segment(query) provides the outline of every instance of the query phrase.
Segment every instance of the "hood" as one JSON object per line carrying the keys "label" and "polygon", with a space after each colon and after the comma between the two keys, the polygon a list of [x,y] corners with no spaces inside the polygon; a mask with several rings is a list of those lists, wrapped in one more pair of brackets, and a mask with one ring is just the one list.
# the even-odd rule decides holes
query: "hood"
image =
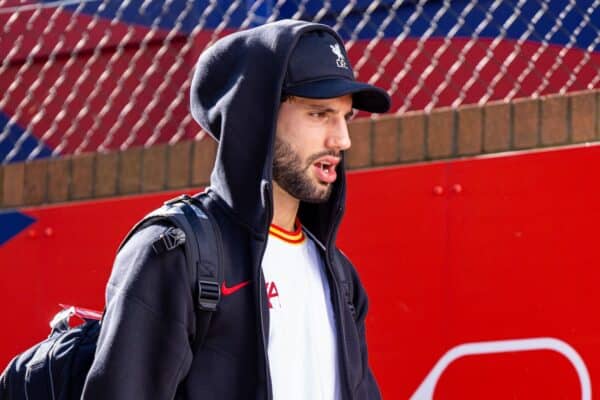
{"label": "hood", "polygon": [[[325,25],[291,20],[284,20],[232,34],[220,40],[202,53],[197,63],[191,87],[191,112],[194,118],[219,144],[209,190],[215,192],[227,205],[242,224],[261,237],[266,237],[272,216],[272,166],[275,131],[283,84],[289,58],[299,38],[303,33],[314,30],[325,30],[335,37],[343,47],[343,42],[331,28]],[[320,204],[300,204],[299,217],[303,225],[308,229],[323,243],[333,243],[342,214],[345,194],[345,176],[343,160],[337,167],[338,178],[334,184],[333,192],[328,202]]]}

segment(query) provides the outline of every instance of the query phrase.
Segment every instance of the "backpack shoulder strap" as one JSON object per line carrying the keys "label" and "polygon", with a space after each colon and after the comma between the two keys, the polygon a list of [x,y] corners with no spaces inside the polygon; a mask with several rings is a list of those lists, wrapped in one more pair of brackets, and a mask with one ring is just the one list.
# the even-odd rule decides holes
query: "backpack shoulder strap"
{"label": "backpack shoulder strap", "polygon": [[220,299],[220,288],[224,279],[222,245],[220,231],[218,225],[200,200],[184,194],[181,208],[191,225],[194,233],[192,236],[198,251],[197,274],[196,278],[198,289],[197,299],[199,309],[207,311],[216,311],[217,305]]}
{"label": "backpack shoulder strap", "polygon": [[155,252],[168,251],[178,246],[183,245],[189,275],[196,307],[199,311],[197,315],[196,334],[193,341],[201,343],[206,335],[212,314],[217,308],[220,298],[220,287],[223,281],[223,266],[221,241],[219,228],[200,200],[185,194],[165,202],[163,206],[148,214],[131,229],[119,247],[119,251],[137,231],[150,225],[162,222],[172,225],[152,245]]}

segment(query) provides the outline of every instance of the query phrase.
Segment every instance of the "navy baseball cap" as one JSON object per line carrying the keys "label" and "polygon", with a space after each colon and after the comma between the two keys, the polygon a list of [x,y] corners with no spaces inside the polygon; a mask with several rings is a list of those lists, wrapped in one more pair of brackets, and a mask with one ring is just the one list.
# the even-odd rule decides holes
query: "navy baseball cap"
{"label": "navy baseball cap", "polygon": [[353,101],[353,108],[376,113],[384,113],[390,109],[390,96],[382,89],[366,83],[356,81],[343,44],[329,32],[317,30],[304,33],[299,39],[291,55],[288,65],[283,88],[283,94],[311,98],[331,98],[351,94]]}

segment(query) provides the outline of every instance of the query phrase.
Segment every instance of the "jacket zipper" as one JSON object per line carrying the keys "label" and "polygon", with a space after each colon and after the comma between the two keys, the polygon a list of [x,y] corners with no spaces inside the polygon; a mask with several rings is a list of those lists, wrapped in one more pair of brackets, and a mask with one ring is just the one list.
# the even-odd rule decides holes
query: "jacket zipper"
{"label": "jacket zipper", "polygon": [[328,247],[322,243],[309,231],[305,230],[314,241],[324,250],[326,267],[331,277],[331,289],[333,293],[332,300],[336,303],[332,305],[336,311],[336,327],[338,331],[337,340],[338,348],[342,355],[342,362],[338,363],[340,370],[340,376],[344,381],[345,385],[342,385],[342,391],[347,393],[341,397],[345,400],[353,398],[350,383],[350,378],[347,366],[348,364],[348,357],[345,342],[346,334],[344,325],[342,321],[343,308],[339,298],[340,294],[340,286],[333,268],[333,264],[331,261],[330,253]]}
{"label": "jacket zipper", "polygon": [[[264,360],[265,377],[267,385],[267,400],[272,400],[272,384],[271,380],[267,345],[267,341],[263,309],[263,297],[265,290],[265,283],[262,271],[262,262],[266,248],[266,241],[261,251],[257,271],[258,271],[257,280],[259,283],[259,314],[261,335]],[[270,185],[266,184],[264,187],[265,195],[265,199],[271,199]],[[269,222],[272,218],[272,206],[267,204],[267,219]]]}
{"label": "jacket zipper", "polygon": [[[270,375],[266,333],[265,326],[263,310],[263,295],[265,284],[262,273],[262,268],[260,264],[258,270],[259,294],[259,306],[260,326],[262,342],[264,360],[265,364],[265,377],[267,385],[267,399],[270,400],[272,399],[272,387]],[[261,256],[261,260],[262,260],[265,250],[264,247]]]}

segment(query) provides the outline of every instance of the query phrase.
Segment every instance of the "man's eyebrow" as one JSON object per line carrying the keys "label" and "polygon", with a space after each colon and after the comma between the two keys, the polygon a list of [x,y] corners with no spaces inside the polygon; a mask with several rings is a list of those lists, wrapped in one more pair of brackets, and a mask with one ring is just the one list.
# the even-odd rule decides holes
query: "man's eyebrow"
{"label": "man's eyebrow", "polygon": [[[318,104],[306,104],[307,107],[311,109],[321,111],[321,112],[336,113],[338,112],[338,110],[330,107]],[[354,110],[352,109],[344,115],[346,119],[350,118],[354,115]]]}
{"label": "man's eyebrow", "polygon": [[329,112],[334,113],[338,111],[330,107],[318,104],[306,104],[307,107],[314,110],[318,110],[324,112]]}

